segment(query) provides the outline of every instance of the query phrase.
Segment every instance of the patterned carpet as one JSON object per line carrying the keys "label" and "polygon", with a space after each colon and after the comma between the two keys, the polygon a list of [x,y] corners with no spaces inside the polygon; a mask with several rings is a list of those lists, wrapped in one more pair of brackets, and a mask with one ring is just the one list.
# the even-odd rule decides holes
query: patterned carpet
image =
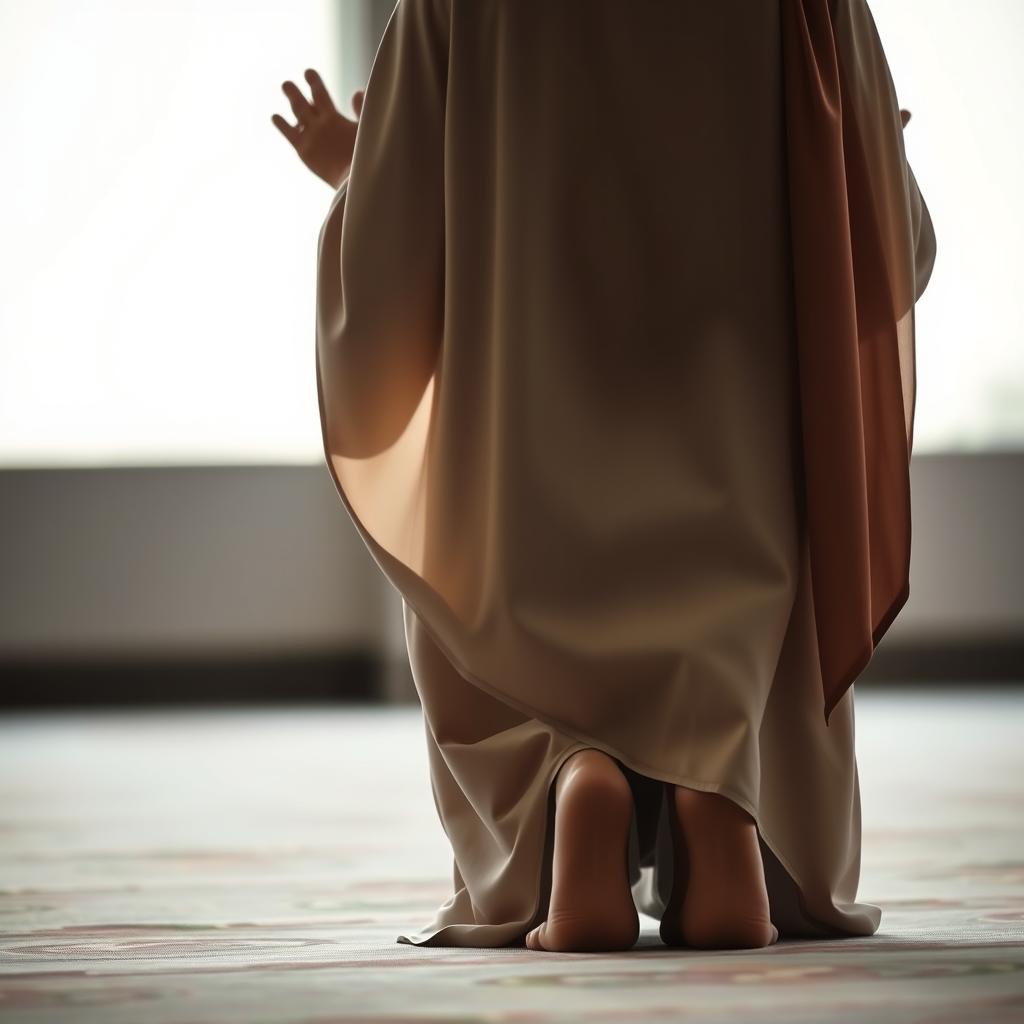
{"label": "patterned carpet", "polygon": [[329,708],[12,714],[0,719],[0,1021],[172,1024],[379,1022],[687,1021],[900,1022],[947,1024],[1024,1021],[1024,703],[1021,690],[973,690],[965,696],[864,688],[855,693],[865,839],[860,898],[883,908],[881,929],[873,938],[822,942],[785,941],[764,951],[673,951],[659,945],[656,922],[646,917],[639,947],[626,954],[544,954],[522,949],[419,948],[395,943],[394,936],[425,921],[449,893],[450,855],[431,799],[419,709]]}

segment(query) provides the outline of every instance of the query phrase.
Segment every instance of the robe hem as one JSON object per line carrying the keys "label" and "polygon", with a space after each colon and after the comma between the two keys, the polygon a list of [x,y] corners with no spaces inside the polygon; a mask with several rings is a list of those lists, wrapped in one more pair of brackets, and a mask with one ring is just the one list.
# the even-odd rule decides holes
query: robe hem
{"label": "robe hem", "polygon": [[[583,749],[587,749],[587,743],[579,741],[564,752],[554,763],[545,784],[545,797],[546,809],[550,804],[552,787],[559,772],[569,757]],[[395,941],[399,943],[421,946],[441,945],[436,939],[450,928],[478,926],[487,922],[476,922],[471,925],[455,923],[442,925],[428,934],[427,938],[416,940],[404,935],[399,935]],[[511,941],[495,948],[513,948],[520,946],[525,949],[525,936],[534,927],[544,899],[542,888],[550,889],[550,885],[542,887],[538,885],[533,909],[530,914],[524,931],[517,941]],[[542,843],[542,849],[546,854],[549,836],[549,828],[554,822],[549,821],[550,815],[545,813],[545,832]],[[541,877],[546,876],[542,865]],[[550,900],[550,890],[546,896]],[[421,930],[412,934],[422,934]]]}
{"label": "robe hem", "polygon": [[[317,344],[315,358],[317,386],[325,461],[336,490],[354,525],[384,574],[413,610],[426,632],[455,669],[469,682],[530,718],[544,723],[576,741],[599,750],[617,759],[637,773],[665,783],[719,794],[732,800],[752,817],[762,840],[791,878],[795,884],[799,909],[806,919],[828,932],[844,935],[851,934],[824,922],[808,911],[804,899],[804,887],[786,859],[779,854],[777,846],[766,834],[761,823],[759,809],[744,797],[721,783],[691,778],[664,772],[640,761],[624,755],[607,744],[550,716],[511,696],[467,671],[417,607],[395,580],[413,571],[388,552],[372,535],[355,511],[338,476],[331,456],[323,398],[319,346]],[[432,938],[409,945],[430,945]],[[898,603],[889,612],[894,616],[899,609]],[[847,694],[845,690],[833,706]]]}
{"label": "robe hem", "polygon": [[[809,912],[804,899],[804,886],[798,873],[794,872],[787,859],[781,856],[776,845],[767,835],[761,823],[759,808],[724,784],[664,772],[615,750],[610,745],[535,709],[478,678],[465,670],[407,597],[403,594],[403,600],[407,601],[419,618],[421,625],[458,672],[469,682],[529,717],[546,724],[583,745],[575,748],[573,752],[586,746],[593,747],[620,761],[635,772],[661,782],[718,794],[728,798],[738,805],[752,817],[762,840],[794,882],[799,910],[808,921],[824,930],[829,938],[861,933],[844,932],[833,924],[824,922],[814,914]],[[427,940],[409,943],[416,945],[433,945],[434,934]],[[444,925],[436,934],[453,925]],[[876,925],[869,935],[878,930]],[[558,762],[560,768],[565,758]]]}

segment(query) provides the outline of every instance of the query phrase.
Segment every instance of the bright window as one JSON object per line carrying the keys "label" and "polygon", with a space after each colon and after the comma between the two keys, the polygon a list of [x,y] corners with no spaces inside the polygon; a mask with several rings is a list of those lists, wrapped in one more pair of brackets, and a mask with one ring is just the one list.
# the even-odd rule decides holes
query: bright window
{"label": "bright window", "polygon": [[0,462],[7,465],[82,465],[313,461],[320,446],[314,363],[315,250],[318,232],[332,197],[331,188],[308,172],[270,118],[276,111],[295,121],[280,85],[288,77],[307,89],[302,75],[308,65],[319,69],[340,108],[352,115],[339,84],[340,19],[331,0],[0,0],[0,112],[4,141],[0,170]]}
{"label": "bright window", "polygon": [[1008,0],[870,0],[902,106],[914,114],[906,130],[908,156],[933,217],[938,244],[934,274],[917,311],[918,398],[914,452],[1024,447],[1024,288],[1021,283],[1021,240],[1024,229],[1024,140],[1020,128],[1020,111],[1024,96],[1024,66],[1019,57],[1024,38],[1024,2]]}
{"label": "bright window", "polygon": [[[269,119],[275,110],[293,119],[279,83],[315,65],[345,112],[354,83],[340,80],[341,25],[334,0],[0,0],[0,120],[5,138],[0,173],[0,465],[87,465],[317,461],[322,457],[314,372],[315,245],[332,191],[304,168]],[[939,251],[934,276],[918,312],[918,405],[915,451],[1020,446],[1024,441],[1024,295],[1019,279],[1024,149],[1018,122],[1024,95],[1024,2],[1009,0],[871,0],[902,103],[915,114],[907,130],[908,151],[935,222]]]}

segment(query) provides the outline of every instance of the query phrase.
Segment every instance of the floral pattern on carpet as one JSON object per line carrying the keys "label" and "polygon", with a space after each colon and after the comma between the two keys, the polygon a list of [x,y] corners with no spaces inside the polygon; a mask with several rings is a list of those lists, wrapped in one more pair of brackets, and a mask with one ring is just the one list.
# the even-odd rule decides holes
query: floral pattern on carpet
{"label": "floral pattern on carpet", "polygon": [[323,1024],[348,1021],[405,1022],[677,1021],[884,1022],[1003,1024],[1024,1022],[1024,699],[1016,688],[927,691],[865,685],[856,692],[858,757],[865,824],[860,899],[882,907],[881,927],[871,938],[784,942],[760,951],[668,950],[648,917],[636,949],[622,954],[546,954],[520,948],[415,947],[394,942],[397,935],[421,925],[449,895],[450,853],[432,802],[419,708],[322,707],[12,713],[0,719],[0,1022]]}

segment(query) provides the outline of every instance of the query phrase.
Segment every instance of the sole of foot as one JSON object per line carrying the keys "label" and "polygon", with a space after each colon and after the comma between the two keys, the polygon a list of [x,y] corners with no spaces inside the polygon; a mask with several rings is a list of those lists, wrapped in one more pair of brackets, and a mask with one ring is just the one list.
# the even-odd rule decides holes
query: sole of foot
{"label": "sole of foot", "polygon": [[662,941],[668,946],[704,949],[750,949],[766,947],[778,942],[779,932],[772,923],[756,824],[751,816],[726,796],[675,786],[670,804],[673,837],[676,853],[676,871],[671,893],[659,930]]}
{"label": "sole of foot", "polygon": [[527,949],[552,952],[592,952],[631,949],[639,935],[639,920],[628,877],[628,841],[634,807],[631,786],[612,757],[589,747],[571,756],[561,767],[555,786],[555,816],[551,896],[546,920],[526,934]]}

